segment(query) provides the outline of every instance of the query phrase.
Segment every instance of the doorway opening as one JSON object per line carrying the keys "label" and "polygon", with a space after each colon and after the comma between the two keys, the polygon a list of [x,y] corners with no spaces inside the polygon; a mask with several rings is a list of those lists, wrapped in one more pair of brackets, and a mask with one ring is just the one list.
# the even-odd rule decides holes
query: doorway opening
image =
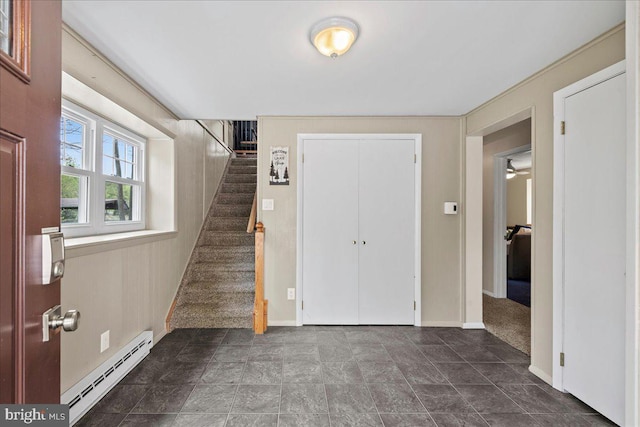
{"label": "doorway opening", "polygon": [[532,176],[531,119],[528,118],[483,137],[483,322],[487,330],[528,355],[531,353],[531,255],[533,180]]}

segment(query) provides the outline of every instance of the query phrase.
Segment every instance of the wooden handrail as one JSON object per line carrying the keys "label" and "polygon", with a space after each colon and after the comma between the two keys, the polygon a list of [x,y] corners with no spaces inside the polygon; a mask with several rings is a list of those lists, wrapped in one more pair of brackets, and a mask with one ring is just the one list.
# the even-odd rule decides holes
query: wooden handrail
{"label": "wooden handrail", "polygon": [[268,301],[264,299],[264,226],[261,221],[256,224],[255,239],[255,296],[253,318],[253,326],[255,334],[263,334],[267,328],[267,323]]}
{"label": "wooden handrail", "polygon": [[247,233],[253,233],[256,227],[257,205],[257,193],[254,194],[254,195],[252,207],[247,227]]}

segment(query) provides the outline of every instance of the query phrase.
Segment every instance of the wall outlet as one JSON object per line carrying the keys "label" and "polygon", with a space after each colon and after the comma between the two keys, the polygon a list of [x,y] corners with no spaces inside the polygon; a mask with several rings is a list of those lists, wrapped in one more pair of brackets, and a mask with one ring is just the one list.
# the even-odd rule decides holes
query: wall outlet
{"label": "wall outlet", "polygon": [[107,331],[101,334],[100,345],[100,351],[101,353],[105,351],[109,348],[110,344],[109,345],[110,336],[110,332],[108,329]]}
{"label": "wall outlet", "polygon": [[295,288],[287,288],[287,299],[290,300],[295,300]]}

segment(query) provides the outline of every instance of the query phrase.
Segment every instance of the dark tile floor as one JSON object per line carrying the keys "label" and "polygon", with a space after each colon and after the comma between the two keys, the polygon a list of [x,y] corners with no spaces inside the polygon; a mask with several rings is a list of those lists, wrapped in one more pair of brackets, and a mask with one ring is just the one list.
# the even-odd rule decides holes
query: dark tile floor
{"label": "dark tile floor", "polygon": [[231,329],[180,329],[164,337],[151,351],[150,355],[123,380],[76,425],[82,426],[317,426],[588,426],[611,425],[608,421],[573,397],[556,391],[528,372],[529,357],[482,330],[463,330],[455,328],[305,326],[301,327],[271,327],[265,335],[254,335],[251,330]]}

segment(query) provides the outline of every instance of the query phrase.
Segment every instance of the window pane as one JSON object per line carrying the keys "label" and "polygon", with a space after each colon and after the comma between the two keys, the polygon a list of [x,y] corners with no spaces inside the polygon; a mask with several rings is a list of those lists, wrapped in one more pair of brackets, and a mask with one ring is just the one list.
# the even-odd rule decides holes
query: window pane
{"label": "window pane", "polygon": [[133,165],[130,163],[125,163],[125,176],[126,178],[133,179]]}
{"label": "window pane", "polygon": [[116,149],[114,152],[114,157],[121,158],[119,159],[124,159],[125,155],[125,145],[122,141],[118,140],[117,139],[117,144],[115,148]]}
{"label": "window pane", "polygon": [[67,117],[65,128],[65,140],[68,144],[72,144],[82,146],[85,126],[83,124],[68,118]]}
{"label": "window pane", "polygon": [[133,215],[136,201],[135,194],[138,190],[137,186],[130,185],[111,182],[106,182],[105,187],[105,222],[124,221],[130,221],[134,220]]}
{"label": "window pane", "polygon": [[60,160],[62,160],[62,165],[80,168],[82,167],[82,149],[74,145],[70,145],[64,144],[64,157]]}
{"label": "window pane", "polygon": [[105,133],[104,135],[103,133],[103,154],[109,156],[113,156],[113,138],[112,136]]}
{"label": "window pane", "polygon": [[0,50],[6,53],[10,56],[12,56],[12,34],[13,19],[11,7],[12,0],[0,0]]}
{"label": "window pane", "polygon": [[125,160],[129,162],[133,163],[134,159],[134,147],[131,145],[127,145],[126,150],[126,156]]}
{"label": "window pane", "polygon": [[85,124],[63,116],[61,119],[60,138],[61,136],[60,157],[61,165],[79,168],[84,168],[83,156],[85,129]]}
{"label": "window pane", "polygon": [[107,156],[103,156],[103,173],[106,175],[113,175],[113,160],[112,158]]}
{"label": "window pane", "polygon": [[66,224],[82,223],[86,222],[86,198],[87,178],[62,174],[61,177],[61,190],[60,197],[61,209],[60,213],[61,223]]}

